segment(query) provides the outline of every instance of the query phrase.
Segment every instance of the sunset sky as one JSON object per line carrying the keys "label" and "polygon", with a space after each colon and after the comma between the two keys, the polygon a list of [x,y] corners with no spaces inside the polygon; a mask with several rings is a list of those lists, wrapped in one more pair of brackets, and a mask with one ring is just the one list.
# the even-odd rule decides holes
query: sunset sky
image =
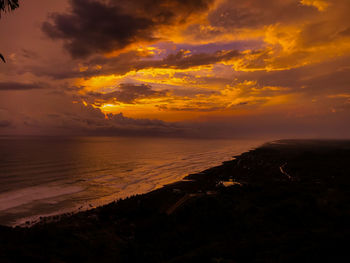
{"label": "sunset sky", "polygon": [[261,136],[332,137],[350,137],[350,0],[126,0],[32,0],[20,2],[20,8],[11,13],[2,14],[0,21],[0,51],[8,62],[0,64],[0,134],[48,134],[141,135],[209,137]]}

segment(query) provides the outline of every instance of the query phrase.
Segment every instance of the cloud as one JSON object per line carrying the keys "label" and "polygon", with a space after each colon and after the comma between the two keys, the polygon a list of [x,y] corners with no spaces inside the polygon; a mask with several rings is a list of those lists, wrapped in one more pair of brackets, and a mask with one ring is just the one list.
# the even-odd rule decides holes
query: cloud
{"label": "cloud", "polygon": [[150,68],[163,68],[182,69],[186,69],[198,66],[206,65],[210,65],[221,62],[227,61],[239,56],[241,54],[236,50],[223,50],[217,51],[213,53],[199,53],[191,54],[191,51],[187,50],[181,50],[174,54],[170,54],[163,59],[154,61],[141,61],[136,67],[137,69]]}
{"label": "cloud", "polygon": [[118,86],[116,91],[106,93],[92,92],[88,92],[83,98],[90,100],[97,100],[98,104],[112,102],[116,103],[120,102],[128,104],[132,104],[136,103],[138,99],[161,97],[167,96],[165,91],[157,91],[153,90],[151,86],[144,84],[136,85],[138,84],[131,84],[123,83]]}
{"label": "cloud", "polygon": [[300,3],[304,5],[312,6],[316,7],[319,11],[325,11],[329,5],[329,3],[325,0],[301,0]]}
{"label": "cloud", "polygon": [[344,36],[350,36],[350,27],[349,27],[344,30],[340,32],[339,31],[339,35]]}
{"label": "cloud", "polygon": [[[30,90],[12,94],[9,101],[10,91],[0,98],[0,103],[7,110],[0,110],[0,134],[31,134],[70,135],[100,135],[123,136],[150,136],[206,138],[210,137],[215,138],[219,137],[228,138],[239,136],[286,136],[290,135],[297,136],[310,135],[325,136],[343,136],[350,131],[350,125],[343,120],[349,118],[350,109],[335,108],[337,112],[330,112],[326,114],[311,116],[307,112],[303,115],[297,117],[278,107],[273,108],[265,112],[257,111],[253,114],[248,114],[229,116],[221,116],[205,114],[201,121],[175,122],[169,122],[146,118],[131,118],[120,112],[115,114],[108,114],[107,118],[100,110],[89,105],[85,106],[80,103],[72,103],[73,98],[67,94],[59,94],[47,93],[43,94],[41,90]],[[200,97],[194,100],[187,100],[185,107],[172,110],[181,110],[188,115],[191,110],[207,113],[215,108],[215,102],[222,102],[221,105],[237,109],[244,107],[250,107],[251,105],[265,103],[269,96],[278,95],[285,91],[272,88],[259,87],[254,83],[244,83],[239,87],[229,87],[221,94],[213,94],[211,98]],[[301,104],[306,104],[306,100],[302,100]],[[236,102],[235,95],[239,95]],[[304,112],[302,107],[299,112]],[[170,103],[169,107],[175,105]],[[337,98],[330,98],[331,101]]]}
{"label": "cloud", "polygon": [[7,110],[3,109],[0,108],[0,129],[7,128],[5,127],[10,127],[12,123],[10,119],[11,116],[9,114]]}
{"label": "cloud", "polygon": [[186,133],[188,128],[182,126],[175,123],[168,123],[163,121],[144,118],[136,119],[124,116],[121,112],[113,115],[111,114],[106,117],[100,110],[89,105],[84,106],[82,103],[71,103],[75,100],[71,95],[63,93],[59,94],[53,93],[43,93],[38,90],[29,90],[19,93],[12,93],[9,91],[0,98],[0,105],[5,108],[0,109],[0,134],[35,134],[68,135],[89,135],[142,136],[179,136]]}
{"label": "cloud", "polygon": [[[349,93],[350,59],[350,23],[348,17],[350,6],[347,0],[273,0],[269,1],[253,0],[136,0],[127,1],[115,0],[52,0],[50,4],[42,0],[43,8],[21,9],[23,14],[18,14],[9,25],[4,26],[7,64],[1,64],[0,105],[8,110],[0,119],[2,130],[18,132],[41,132],[45,134],[149,134],[173,135],[180,134],[204,135],[221,133],[228,135],[280,131],[301,131],[302,127],[335,130],[350,131],[345,123],[350,113]],[[16,27],[18,21],[25,25],[22,34],[5,34]],[[48,10],[58,10],[38,29],[37,24],[44,19]],[[63,42],[66,52],[60,47]],[[48,37],[42,38],[43,31]]]}
{"label": "cloud", "polygon": [[213,92],[209,94],[197,94],[189,99],[187,96],[182,97],[178,96],[174,96],[165,103],[158,106],[161,110],[201,112],[213,112],[217,114],[218,112],[231,111],[242,109],[246,110],[250,108],[259,108],[261,105],[274,100],[275,97],[288,94],[288,88],[269,86],[260,86],[256,81],[243,81],[245,82],[237,83],[232,86],[227,85],[224,89],[217,92]]}
{"label": "cloud", "polygon": [[238,76],[238,81],[251,80],[257,81],[260,85],[267,86],[276,86],[289,87],[291,92],[301,92],[309,96],[316,95],[323,96],[321,95],[332,93],[345,93],[349,90],[350,74],[350,56],[339,57],[332,60],[321,63],[307,65],[287,70],[275,71],[266,72],[266,71],[247,72],[243,73]]}
{"label": "cloud", "polygon": [[317,10],[300,4],[298,0],[271,0],[267,1],[253,0],[248,1],[244,0],[237,0],[233,2],[229,0],[226,0],[214,11],[209,14],[210,25],[219,28],[232,30],[243,28],[260,28],[264,26],[279,23],[289,23],[298,21],[317,14]]}
{"label": "cloud", "polygon": [[0,120],[0,128],[2,128],[7,127],[11,125],[11,122],[6,120]]}
{"label": "cloud", "polygon": [[28,83],[10,82],[0,82],[0,91],[21,90],[29,90],[38,89],[42,89],[45,87],[41,84],[35,83]]}
{"label": "cloud", "polygon": [[151,86],[124,84],[119,87],[117,91],[106,93],[90,92],[79,98],[87,103],[99,108],[105,112],[114,112],[117,110],[134,111],[138,112],[143,110],[144,108],[153,109],[155,115],[159,114],[160,117],[163,112],[173,113],[191,116],[194,113],[211,113],[219,114],[225,111],[233,111],[239,109],[246,109],[254,107],[256,108],[263,104],[274,100],[274,96],[280,95],[280,96],[288,94],[288,88],[269,86],[260,86],[254,81],[245,81],[231,86],[227,85],[225,89],[219,91],[209,90],[198,90],[191,93],[184,91],[175,92],[169,91],[154,91]]}
{"label": "cloud", "polygon": [[42,28],[43,32],[52,39],[61,39],[65,42],[65,47],[74,58],[80,58],[87,57],[92,54],[101,53],[108,53],[125,47],[135,42],[142,41],[149,42],[158,38],[154,33],[160,26],[172,25],[185,23],[188,18],[193,15],[208,9],[213,0],[191,0],[187,1],[179,0],[167,0],[163,1],[139,0],[123,1],[111,0],[107,1],[91,0],[70,0],[71,13],[66,14],[56,13],[51,16],[51,21],[43,23]]}
{"label": "cloud", "polygon": [[189,50],[184,50],[182,49],[177,52],[169,54],[163,58],[158,58],[154,56],[145,57],[136,51],[130,51],[122,53],[117,56],[113,57],[96,56],[81,62],[79,67],[74,63],[67,62],[64,67],[42,67],[31,67],[26,70],[38,76],[48,76],[55,79],[84,78],[90,78],[95,76],[112,74],[123,75],[131,71],[137,71],[145,69],[157,68],[184,69],[189,69],[201,66],[212,65],[218,63],[223,63],[235,59],[239,59],[243,55],[237,50],[233,49],[223,50],[219,50],[209,53],[202,52],[198,53],[193,53]]}

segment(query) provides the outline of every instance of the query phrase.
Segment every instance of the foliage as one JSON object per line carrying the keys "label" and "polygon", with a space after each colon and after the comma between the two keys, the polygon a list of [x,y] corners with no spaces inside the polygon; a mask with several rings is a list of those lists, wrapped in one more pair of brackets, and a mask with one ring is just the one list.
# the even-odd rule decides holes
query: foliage
{"label": "foliage", "polygon": [[[19,7],[19,0],[0,0],[0,18],[1,16],[1,12],[11,11]],[[6,61],[3,55],[0,52],[0,58],[5,64],[6,62]]]}
{"label": "foliage", "polygon": [[19,0],[0,0],[0,15],[1,13],[2,12],[11,11],[19,7]]}

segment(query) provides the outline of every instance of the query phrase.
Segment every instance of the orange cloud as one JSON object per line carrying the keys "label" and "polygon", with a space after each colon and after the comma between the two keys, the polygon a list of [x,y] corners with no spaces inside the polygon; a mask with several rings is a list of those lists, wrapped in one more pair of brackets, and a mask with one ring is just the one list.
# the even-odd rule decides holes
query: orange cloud
{"label": "orange cloud", "polygon": [[320,11],[325,11],[329,5],[329,3],[327,1],[323,0],[301,0],[301,4],[309,6],[313,6],[317,8]]}
{"label": "orange cloud", "polygon": [[168,121],[176,121],[188,119],[193,119],[208,115],[215,116],[226,115],[233,115],[265,107],[271,105],[283,104],[290,97],[285,93],[289,90],[283,87],[265,86],[261,86],[255,81],[245,81],[241,83],[237,83],[233,86],[227,85],[224,89],[205,94],[201,92],[191,96],[179,96],[170,91],[161,93],[155,91],[147,93],[147,96],[137,96],[133,95],[133,102],[122,99],[119,93],[112,92],[101,95],[95,93],[90,95],[90,102],[93,106],[101,109],[106,114],[123,112],[126,116],[144,118],[155,118]]}
{"label": "orange cloud", "polygon": [[[190,16],[182,23],[161,24],[152,31],[152,46],[149,41],[139,40],[129,44],[123,49],[112,50],[107,56],[107,60],[115,61],[124,65],[125,61],[115,59],[124,54],[126,59],[131,60],[130,64],[126,63],[125,72],[112,74],[113,64],[108,65],[109,69],[108,73],[90,78],[76,80],[76,86],[85,87],[80,92],[83,97],[89,92],[96,92],[106,95],[117,91],[120,84],[129,83],[150,85],[160,96],[145,96],[137,97],[130,103],[109,95],[109,98],[96,98],[89,101],[90,104],[102,110],[105,114],[122,112],[127,116],[135,118],[154,118],[170,121],[197,119],[207,116],[224,116],[240,114],[255,114],[270,109],[284,109],[290,114],[305,115],[309,112],[317,112],[316,107],[321,105],[319,100],[307,94],[309,84],[297,86],[291,83],[280,85],[266,84],[255,79],[254,74],[262,75],[271,72],[280,72],[286,74],[296,69],[324,63],[350,55],[350,27],[345,10],[350,10],[343,0],[336,0],[330,7],[330,2],[323,0],[273,0],[265,4],[257,0],[248,1],[239,0],[235,3],[225,0],[217,1],[204,12],[199,12],[197,16]],[[241,48],[239,52],[232,49],[228,50],[219,47],[240,40],[262,42],[257,48]],[[211,44],[219,46],[215,52],[196,51],[196,45]],[[169,41],[170,45],[165,48],[157,46],[157,41]],[[297,76],[300,83],[311,76]],[[106,66],[98,64],[94,66],[103,72]],[[192,45],[187,49],[178,49],[177,46]],[[84,64],[80,69],[84,73],[87,69]],[[302,100],[307,106],[300,107]],[[179,94],[178,89],[187,91]]]}

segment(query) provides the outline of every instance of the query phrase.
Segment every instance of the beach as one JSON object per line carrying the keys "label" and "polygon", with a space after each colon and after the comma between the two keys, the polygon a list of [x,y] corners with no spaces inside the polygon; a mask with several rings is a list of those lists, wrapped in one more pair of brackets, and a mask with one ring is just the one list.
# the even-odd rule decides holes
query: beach
{"label": "beach", "polygon": [[171,138],[113,137],[51,137],[47,136],[37,137],[0,136],[0,225],[13,226],[22,225],[29,221],[35,223],[42,217],[55,216],[60,214],[81,211],[104,205],[116,200],[138,194],[146,193],[171,183],[179,181],[190,173],[199,172],[208,168],[219,165],[223,160],[231,160],[233,155],[237,155],[259,146],[266,141],[257,139],[211,140]]}
{"label": "beach", "polygon": [[87,211],[46,218],[42,218],[40,222],[30,227],[0,227],[0,254],[2,262],[22,262],[26,261],[45,262],[239,262],[344,262],[349,258],[347,250],[350,234],[349,222],[350,218],[350,141],[340,140],[281,140],[268,143],[258,148],[242,154],[232,160],[198,173],[190,174],[182,180],[165,186],[145,194],[131,196]]}

